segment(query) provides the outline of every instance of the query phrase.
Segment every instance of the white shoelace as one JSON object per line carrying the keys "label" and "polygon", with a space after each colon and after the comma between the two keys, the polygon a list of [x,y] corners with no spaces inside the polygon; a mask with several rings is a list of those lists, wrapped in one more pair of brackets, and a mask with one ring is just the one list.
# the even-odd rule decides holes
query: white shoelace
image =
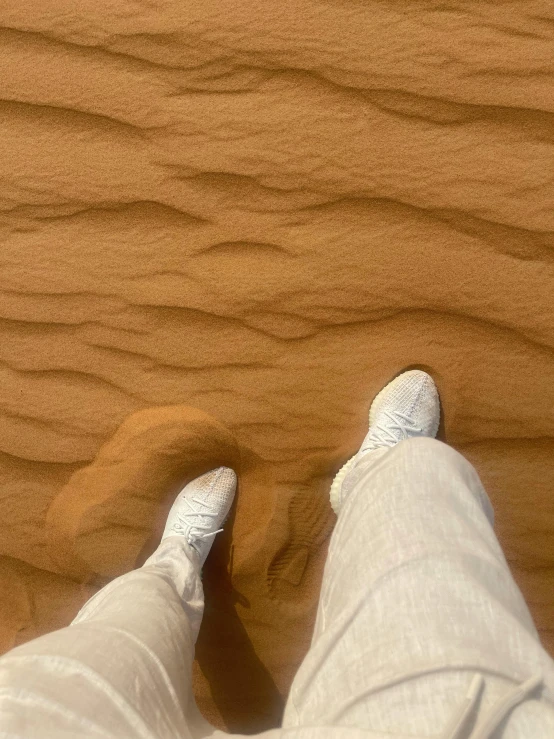
{"label": "white shoelace", "polygon": [[[415,425],[415,421],[408,416],[398,411],[383,411],[383,414],[389,419],[389,423],[385,425],[384,423],[376,424],[372,429],[368,439],[362,451],[366,451],[374,446],[391,446],[401,440],[408,438],[414,433],[422,433],[423,429]],[[394,433],[395,431],[399,432],[400,438]]]}
{"label": "white shoelace", "polygon": [[223,531],[223,528],[213,531],[207,531],[212,525],[211,520],[207,521],[203,524],[194,521],[190,521],[189,518],[202,516],[212,519],[218,516],[217,512],[208,510],[204,511],[196,509],[191,503],[195,503],[199,506],[207,507],[204,502],[194,497],[191,499],[184,497],[183,501],[188,507],[190,511],[178,514],[178,520],[172,527],[175,532],[181,534],[186,535],[186,530],[188,529],[187,539],[190,544],[194,540],[207,538]]}

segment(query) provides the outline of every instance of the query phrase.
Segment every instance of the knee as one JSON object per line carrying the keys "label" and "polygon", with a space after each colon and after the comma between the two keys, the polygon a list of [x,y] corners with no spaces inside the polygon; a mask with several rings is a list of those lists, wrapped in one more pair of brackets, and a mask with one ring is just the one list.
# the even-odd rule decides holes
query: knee
{"label": "knee", "polygon": [[457,451],[447,444],[435,438],[429,437],[412,437],[398,443],[393,449],[399,454],[406,454],[415,456],[419,459],[432,460],[440,460],[458,465],[466,466],[471,466],[469,462]]}
{"label": "knee", "polygon": [[391,448],[391,457],[396,457],[398,462],[405,466],[413,466],[420,469],[433,470],[438,470],[446,467],[450,468],[451,472],[461,474],[465,477],[469,475],[472,479],[477,476],[473,466],[460,453],[445,443],[437,439],[428,437],[413,437],[402,441]]}
{"label": "knee", "polygon": [[460,453],[445,443],[434,438],[424,437],[414,437],[398,443],[393,449],[404,467],[408,466],[416,475],[422,473],[428,475],[434,473],[441,481],[458,479],[464,486],[450,486],[454,490],[467,489],[483,508],[492,525],[494,518],[492,505],[477,472],[471,463]]}

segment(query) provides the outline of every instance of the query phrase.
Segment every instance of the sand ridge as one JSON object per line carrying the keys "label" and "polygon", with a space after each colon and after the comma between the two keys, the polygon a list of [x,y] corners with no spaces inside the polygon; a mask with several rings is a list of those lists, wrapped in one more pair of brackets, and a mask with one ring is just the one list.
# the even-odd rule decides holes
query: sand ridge
{"label": "sand ridge", "polygon": [[239,468],[239,494],[231,525],[217,543],[204,574],[207,608],[195,666],[196,693],[202,711],[217,724],[239,732],[275,726],[293,674],[309,642],[326,548],[335,521],[328,502],[329,481],[365,435],[370,400],[383,384],[404,367],[416,364],[432,371],[441,389],[446,439],[474,462],[496,506],[499,536],[547,645],[554,649],[554,505],[552,494],[554,437],[554,253],[552,100],[554,15],[547,0],[396,3],[368,0],[152,2],[42,0],[23,4],[0,0],[0,422],[0,554],[2,649],[68,622],[90,591],[147,556],[178,481],[226,459]]}

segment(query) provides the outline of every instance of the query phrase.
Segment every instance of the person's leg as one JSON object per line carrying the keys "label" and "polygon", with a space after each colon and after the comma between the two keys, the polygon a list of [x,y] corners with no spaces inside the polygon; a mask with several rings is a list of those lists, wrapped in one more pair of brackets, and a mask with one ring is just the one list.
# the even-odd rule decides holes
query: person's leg
{"label": "person's leg", "polygon": [[[529,737],[554,736],[554,663],[542,648],[524,600],[512,578],[492,527],[492,509],[476,472],[462,456],[444,444],[431,438],[409,438],[425,431],[432,437],[438,424],[438,397],[435,401],[436,424],[418,418],[417,404],[404,413],[412,423],[402,428],[402,413],[394,423],[379,415],[355,460],[338,479],[332,498],[339,517],[329,549],[312,646],[293,683],[282,726],[351,726],[386,734],[425,737],[469,737],[473,726],[476,736]],[[459,733],[455,733],[456,714],[460,717],[467,694],[475,695]],[[511,699],[516,706],[511,712],[509,698],[503,707],[498,702],[517,686],[534,677],[523,690],[529,697],[512,692]]]}
{"label": "person's leg", "polygon": [[203,595],[200,572],[215,532],[228,513],[236,485],[235,474],[226,468],[220,468],[196,479],[182,491],[171,511],[161,544],[143,567],[114,580],[87,602],[70,626],[16,648],[0,659],[0,736],[23,737],[97,736],[153,739],[212,735],[215,731],[200,716],[192,696],[191,671],[195,643],[203,613]]}

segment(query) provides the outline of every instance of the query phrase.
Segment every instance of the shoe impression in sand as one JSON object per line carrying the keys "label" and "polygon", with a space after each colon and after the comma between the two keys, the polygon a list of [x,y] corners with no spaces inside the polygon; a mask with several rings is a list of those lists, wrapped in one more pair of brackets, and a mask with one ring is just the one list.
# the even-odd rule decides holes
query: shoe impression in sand
{"label": "shoe impression in sand", "polygon": [[236,472],[227,467],[218,467],[196,478],[187,484],[177,497],[170,510],[163,534],[162,540],[170,536],[183,536],[189,544],[200,556],[201,564],[205,562],[216,534],[223,530],[221,527],[228,515],[233,502],[237,484]]}
{"label": "shoe impression in sand", "polygon": [[440,407],[438,391],[430,375],[420,370],[409,370],[399,375],[381,390],[375,398],[371,406],[369,416],[369,430],[357,454],[348,461],[336,475],[332,484],[330,493],[332,509],[338,514],[342,504],[343,498],[341,489],[344,478],[362,455],[383,447],[391,447],[405,439],[418,436],[435,437],[437,433],[440,419]]}

